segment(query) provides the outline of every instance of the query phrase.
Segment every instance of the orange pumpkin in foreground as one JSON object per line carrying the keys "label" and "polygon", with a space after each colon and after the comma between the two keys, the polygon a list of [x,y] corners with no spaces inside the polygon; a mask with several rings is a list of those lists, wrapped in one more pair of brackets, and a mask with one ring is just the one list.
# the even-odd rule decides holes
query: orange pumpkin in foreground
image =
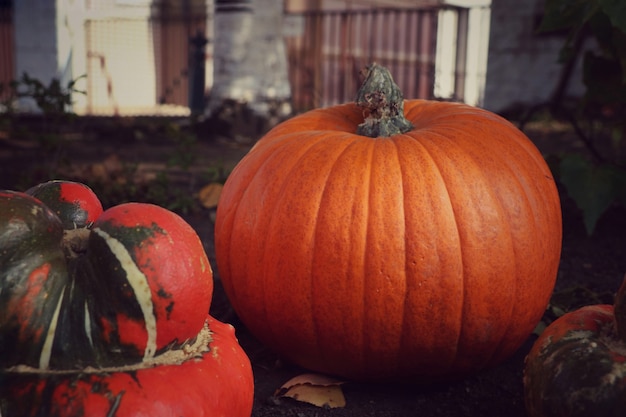
{"label": "orange pumpkin in foreground", "polygon": [[508,121],[487,111],[456,103],[415,100],[404,101],[385,69],[373,65],[355,103],[314,110],[286,121],[267,133],[240,162],[226,182],[218,207],[215,232],[217,264],[227,295],[244,324],[265,344],[301,367],[354,379],[377,380],[393,378],[442,379],[459,377],[500,363],[514,353],[534,329],[546,307],[555,282],[560,255],[562,231],[560,201],[552,174],[533,143]]}

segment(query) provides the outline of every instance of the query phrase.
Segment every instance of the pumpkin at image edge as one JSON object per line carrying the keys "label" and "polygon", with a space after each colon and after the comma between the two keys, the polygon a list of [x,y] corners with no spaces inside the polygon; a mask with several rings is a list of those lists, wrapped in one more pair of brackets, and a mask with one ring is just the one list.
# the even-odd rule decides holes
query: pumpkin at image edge
{"label": "pumpkin at image edge", "polygon": [[213,273],[201,241],[191,226],[173,212],[152,204],[124,203],[102,212],[99,200],[86,185],[62,181],[51,181],[31,188],[28,193],[0,190],[0,325],[0,414],[4,417],[44,416],[53,417],[158,415],[164,417],[181,415],[247,417],[251,414],[254,386],[250,361],[238,343],[233,327],[208,316],[213,288]]}
{"label": "pumpkin at image edge", "polygon": [[523,377],[525,402],[529,417],[615,417],[624,415],[626,408],[626,275],[612,304],[588,305],[566,313],[550,324],[536,340],[526,358]]}
{"label": "pumpkin at image edge", "polygon": [[[246,327],[262,342],[284,358],[311,370],[359,380],[411,379],[424,380],[457,378],[498,364],[511,356],[529,336],[544,312],[554,287],[560,257],[562,229],[559,195],[550,170],[534,144],[508,121],[488,111],[457,103],[402,99],[387,70],[373,65],[354,103],[313,110],[281,123],[261,138],[227,178],[218,206],[215,227],[216,263],[228,298]],[[376,102],[392,105],[376,109]]]}

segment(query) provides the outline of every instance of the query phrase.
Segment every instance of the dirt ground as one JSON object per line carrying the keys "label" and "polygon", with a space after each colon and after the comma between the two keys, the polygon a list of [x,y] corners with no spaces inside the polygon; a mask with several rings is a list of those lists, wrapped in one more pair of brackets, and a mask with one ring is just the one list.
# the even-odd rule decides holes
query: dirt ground
{"label": "dirt ground", "polygon": [[[211,313],[217,318],[234,324],[241,344],[251,359],[255,377],[255,401],[252,415],[256,417],[281,416],[308,417],[333,416],[337,417],[446,416],[516,417],[525,415],[522,385],[523,360],[536,337],[532,335],[513,357],[502,365],[461,381],[432,385],[347,383],[342,387],[346,398],[346,407],[331,410],[275,396],[275,391],[290,378],[306,371],[283,361],[259,343],[238,320],[220,286],[219,273],[216,267],[216,286]],[[170,186],[182,187],[192,195],[207,182],[206,167],[217,167],[224,176],[247,151],[250,145],[226,140],[203,140],[186,149],[180,142],[153,141],[127,126],[122,133],[113,129],[105,135],[68,137],[70,142],[60,149],[39,139],[16,139],[10,135],[0,133],[0,189],[23,189],[50,173],[55,175],[59,172],[78,177],[99,167],[100,175],[119,175],[120,166],[132,166],[134,178],[138,183],[147,178],[154,179],[157,172],[165,170],[178,178]],[[580,213],[571,200],[562,192],[563,224],[563,243],[562,256],[553,303],[566,311],[585,304],[610,302],[626,271],[626,208],[614,205],[601,219],[593,236],[586,236]],[[190,210],[184,216],[196,230],[205,244],[210,259],[215,267],[211,209]],[[561,148],[564,142],[571,146],[571,134],[554,129],[530,128],[527,133],[545,153]],[[167,166],[166,161],[179,151],[195,153],[192,165],[183,170],[176,166]],[[546,320],[552,319],[551,312],[546,312]]]}

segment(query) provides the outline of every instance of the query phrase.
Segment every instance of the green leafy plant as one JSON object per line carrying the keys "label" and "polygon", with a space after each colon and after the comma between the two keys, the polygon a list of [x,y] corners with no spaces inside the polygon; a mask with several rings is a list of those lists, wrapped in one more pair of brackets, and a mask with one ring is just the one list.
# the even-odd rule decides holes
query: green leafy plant
{"label": "green leafy plant", "polygon": [[[52,176],[55,170],[61,162],[66,151],[65,134],[76,119],[76,115],[71,112],[71,107],[73,94],[85,94],[85,92],[77,89],[76,85],[84,76],[68,81],[66,85],[62,84],[60,80],[54,78],[47,84],[25,72],[19,78],[5,84],[0,84],[0,118],[2,129],[7,131],[13,139],[29,139],[37,141],[42,155],[37,156],[46,162],[41,167],[45,172],[46,176]],[[24,115],[16,113],[16,103],[22,99],[31,99],[41,111],[41,117],[32,117],[28,114]]]}
{"label": "green leafy plant", "polygon": [[185,131],[177,124],[171,123],[166,126],[166,132],[168,137],[174,145],[174,149],[167,162],[168,166],[176,166],[184,169],[188,169],[195,163],[197,156],[196,149],[198,140],[196,135],[192,132]]}
{"label": "green leafy plant", "polygon": [[[585,153],[568,153],[561,155],[558,167],[559,179],[583,213],[584,224],[588,233],[592,234],[599,219],[612,204],[626,204],[626,3],[616,0],[547,0],[539,31],[566,31],[568,36],[560,52],[560,60],[568,69],[582,53],[583,71],[582,80],[586,89],[584,95],[566,115],[586,149]],[[583,49],[590,39],[598,47],[588,50]],[[558,104],[558,98],[553,98],[553,107]]]}
{"label": "green leafy plant", "polygon": [[17,99],[24,98],[29,98],[33,99],[41,111],[47,115],[56,115],[68,113],[68,109],[72,102],[72,96],[74,93],[85,94],[85,92],[76,88],[76,83],[81,79],[85,77],[85,75],[69,81],[64,87],[59,79],[53,78],[48,85],[44,84],[41,80],[31,76],[25,71],[20,78],[7,84],[0,85],[0,95],[5,97],[2,103],[6,113],[14,111],[14,104]]}

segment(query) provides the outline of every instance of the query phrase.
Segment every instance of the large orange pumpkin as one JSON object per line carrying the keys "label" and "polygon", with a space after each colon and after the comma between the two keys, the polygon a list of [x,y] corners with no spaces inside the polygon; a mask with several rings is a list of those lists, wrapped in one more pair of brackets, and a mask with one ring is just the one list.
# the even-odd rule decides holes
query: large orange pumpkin
{"label": "large orange pumpkin", "polygon": [[502,362],[521,346],[542,316],[554,286],[560,255],[562,234],[560,204],[555,182],[541,154],[526,136],[503,118],[484,110],[457,103],[416,100],[403,101],[398,91],[387,89],[392,77],[382,67],[372,66],[356,103],[314,110],[288,120],[267,133],[240,162],[226,182],[217,210],[215,239],[218,270],[228,297],[243,322],[260,340],[287,359],[312,370],[365,380],[396,378],[439,379],[458,377]]}

